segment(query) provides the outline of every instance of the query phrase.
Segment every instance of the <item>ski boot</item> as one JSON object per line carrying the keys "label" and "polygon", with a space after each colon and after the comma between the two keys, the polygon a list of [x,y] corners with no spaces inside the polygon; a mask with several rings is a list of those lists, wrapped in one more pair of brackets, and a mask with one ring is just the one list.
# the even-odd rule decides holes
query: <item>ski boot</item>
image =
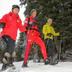
{"label": "ski boot", "polygon": [[9,65],[8,66],[13,69],[15,69],[15,67],[13,63],[14,60],[11,56],[9,59]]}
{"label": "ski boot", "polygon": [[24,69],[24,67],[28,67],[27,62],[25,65],[24,62],[22,66]]}
{"label": "ski boot", "polygon": [[7,69],[8,67],[8,58],[6,57],[3,58],[3,62],[2,69],[0,71],[3,71]]}
{"label": "ski boot", "polygon": [[8,68],[9,66],[9,68],[16,69],[14,64],[9,64]]}
{"label": "ski boot", "polygon": [[45,61],[44,59],[44,64],[47,65],[49,64],[49,60],[48,57]]}
{"label": "ski boot", "polygon": [[50,65],[54,65],[58,64],[58,61],[52,59],[54,58],[50,57],[49,58],[49,63]]}
{"label": "ski boot", "polygon": [[1,68],[0,72],[2,71],[4,71],[8,68],[8,64],[3,63],[2,70]]}

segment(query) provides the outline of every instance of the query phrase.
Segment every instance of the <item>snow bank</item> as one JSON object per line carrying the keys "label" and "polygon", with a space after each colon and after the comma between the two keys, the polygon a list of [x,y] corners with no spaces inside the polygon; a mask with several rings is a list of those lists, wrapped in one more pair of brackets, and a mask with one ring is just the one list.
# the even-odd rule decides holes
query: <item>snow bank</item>
{"label": "snow bank", "polygon": [[[72,62],[61,62],[58,64],[54,66],[50,65],[45,65],[42,63],[33,63],[33,61],[30,61],[28,64],[29,67],[27,68],[21,68],[23,62],[16,62],[14,63],[17,69],[18,70],[20,70],[17,72],[72,72]],[[0,69],[2,65],[3,64],[0,64]],[[8,70],[7,70],[3,72],[8,72]],[[15,70],[15,72],[16,72],[16,71]]]}

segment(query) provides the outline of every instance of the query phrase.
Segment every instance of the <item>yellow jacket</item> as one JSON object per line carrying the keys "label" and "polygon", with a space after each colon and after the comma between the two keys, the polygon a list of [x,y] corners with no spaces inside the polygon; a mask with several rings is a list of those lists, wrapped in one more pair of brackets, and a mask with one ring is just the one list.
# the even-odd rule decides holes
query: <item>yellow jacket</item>
{"label": "yellow jacket", "polygon": [[[60,34],[61,33],[56,33],[54,29],[50,24],[46,23],[43,27],[42,33],[44,34],[44,39],[45,39],[49,38],[53,40],[53,36],[59,36]],[[50,37],[46,34],[51,33],[52,35]]]}

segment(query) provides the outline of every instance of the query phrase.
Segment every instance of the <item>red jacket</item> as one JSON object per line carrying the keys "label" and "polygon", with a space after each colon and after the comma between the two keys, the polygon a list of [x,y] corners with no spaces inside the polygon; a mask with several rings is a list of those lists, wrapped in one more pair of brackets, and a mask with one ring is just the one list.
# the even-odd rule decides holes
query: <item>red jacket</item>
{"label": "red jacket", "polygon": [[[37,25],[30,27],[35,29],[37,30],[30,30],[30,34],[28,35],[38,36],[40,36],[39,32],[37,31],[38,29],[38,24],[35,24]],[[29,23],[37,22],[36,21],[36,19],[33,19],[31,15],[29,18],[26,18],[24,24],[25,29],[28,25],[28,19],[30,18],[30,22]],[[27,33],[28,34],[28,31],[26,29]]]}
{"label": "red jacket", "polygon": [[16,40],[17,34],[18,27],[20,31],[23,32],[26,30],[22,27],[22,22],[19,16],[18,15],[18,14],[13,13],[15,12],[11,12],[9,13],[4,15],[0,20],[0,22],[5,22],[6,23],[4,29],[3,27],[2,36],[4,35],[8,35],[9,36],[14,40]]}

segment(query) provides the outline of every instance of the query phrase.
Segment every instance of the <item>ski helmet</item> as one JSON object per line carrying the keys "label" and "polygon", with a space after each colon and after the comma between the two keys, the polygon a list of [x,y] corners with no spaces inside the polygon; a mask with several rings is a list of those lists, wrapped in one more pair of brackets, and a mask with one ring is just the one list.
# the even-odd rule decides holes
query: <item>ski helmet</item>
{"label": "ski helmet", "polygon": [[20,11],[20,7],[17,5],[13,5],[12,7],[12,11],[14,8],[18,8]]}

